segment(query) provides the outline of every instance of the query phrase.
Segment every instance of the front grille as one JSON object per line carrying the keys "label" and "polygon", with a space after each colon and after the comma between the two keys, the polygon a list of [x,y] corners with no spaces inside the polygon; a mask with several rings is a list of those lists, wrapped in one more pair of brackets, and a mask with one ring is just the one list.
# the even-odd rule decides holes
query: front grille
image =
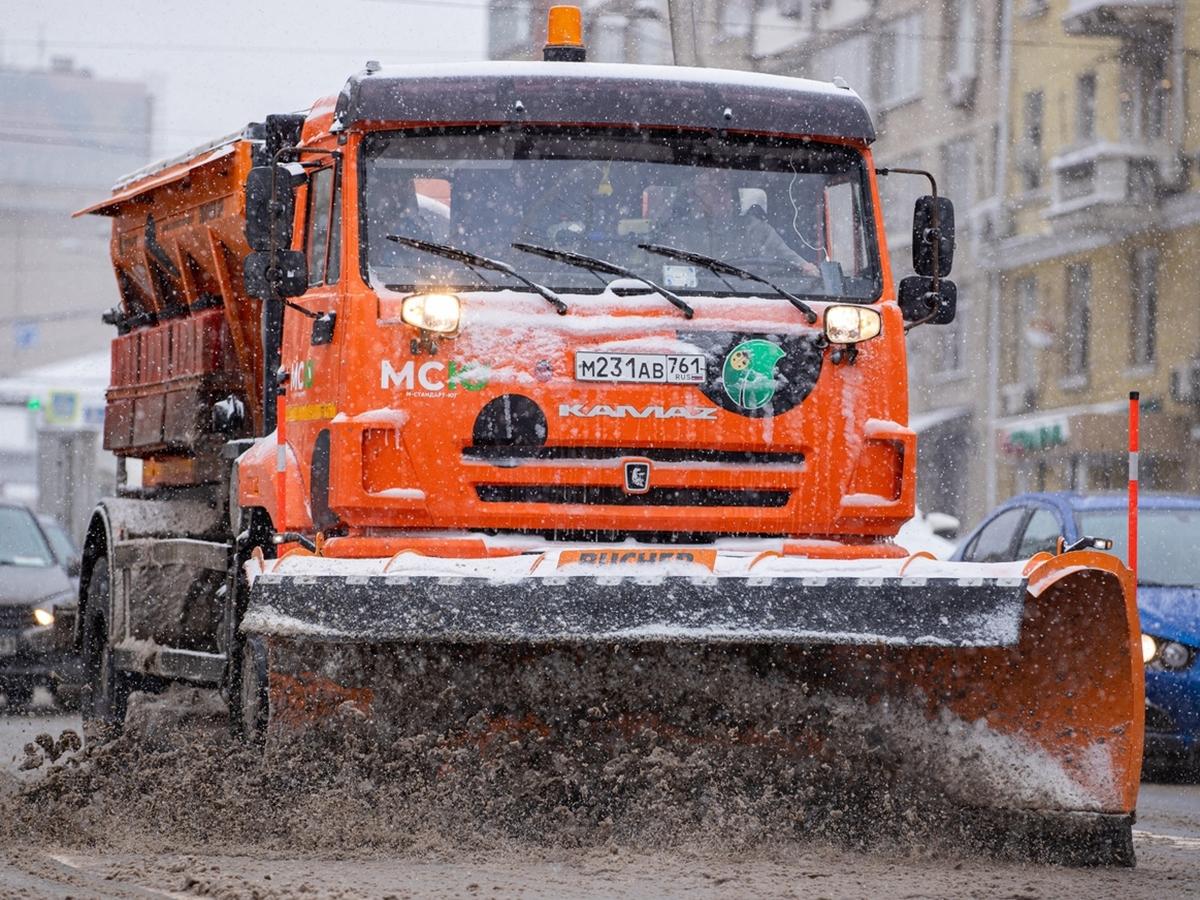
{"label": "front grille", "polygon": [[596,460],[601,461],[635,457],[645,458],[658,462],[707,463],[722,463],[740,465],[802,465],[805,459],[804,454],[799,452],[741,451],[701,448],[605,447],[594,446],[500,445],[479,445],[465,448],[463,458],[498,463],[522,460]]}
{"label": "front grille", "polygon": [[1176,725],[1170,715],[1160,708],[1148,702],[1145,708],[1145,728],[1146,732],[1167,733],[1175,733]]}
{"label": "front grille", "polygon": [[25,606],[0,606],[0,630],[12,630],[28,628],[35,625],[31,607]]}
{"label": "front grille", "polygon": [[515,485],[481,484],[476,486],[477,495],[483,503],[529,503],[631,506],[696,507],[740,507],[779,508],[785,506],[790,498],[790,490],[776,490],[683,488],[656,488],[641,494],[628,494],[620,488],[570,485]]}

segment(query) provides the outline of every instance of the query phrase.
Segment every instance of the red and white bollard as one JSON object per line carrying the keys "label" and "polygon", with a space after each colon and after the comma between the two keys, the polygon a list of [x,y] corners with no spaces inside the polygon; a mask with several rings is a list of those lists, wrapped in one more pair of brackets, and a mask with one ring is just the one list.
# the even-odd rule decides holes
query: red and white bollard
{"label": "red and white bollard", "polygon": [[1137,549],[1138,527],[1138,475],[1139,453],[1139,419],[1140,403],[1138,391],[1131,391],[1129,397],[1129,477],[1128,500],[1128,565],[1133,573],[1136,585],[1138,565]]}

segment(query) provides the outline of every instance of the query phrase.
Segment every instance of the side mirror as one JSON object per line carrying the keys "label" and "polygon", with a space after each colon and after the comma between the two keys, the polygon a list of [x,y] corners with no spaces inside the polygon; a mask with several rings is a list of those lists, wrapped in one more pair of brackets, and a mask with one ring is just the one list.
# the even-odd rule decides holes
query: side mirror
{"label": "side mirror", "polygon": [[951,541],[956,538],[961,527],[960,521],[957,517],[944,513],[932,512],[925,515],[926,523],[935,535]]}
{"label": "side mirror", "polygon": [[955,318],[957,302],[957,288],[954,282],[946,279],[941,279],[935,288],[934,279],[928,276],[914,275],[902,279],[899,286],[899,296],[898,301],[905,322],[926,322],[930,324],[950,324]]}
{"label": "side mirror", "polygon": [[246,257],[244,264],[244,285],[247,295],[264,299],[275,297],[294,297],[303,295],[308,289],[308,274],[304,251],[292,250],[276,250],[273,263],[269,251],[253,252]]}
{"label": "side mirror", "polygon": [[81,573],[81,558],[77,556],[70,556],[66,562],[65,569],[68,577],[75,578],[79,577]]}
{"label": "side mirror", "polygon": [[[914,211],[912,249],[913,255],[913,268],[917,275],[946,277],[952,268],[955,245],[955,226],[953,202],[947,197],[935,197],[926,195],[917,199]],[[934,271],[934,251],[937,247],[937,272]]]}
{"label": "side mirror", "polygon": [[276,248],[287,248],[291,242],[295,208],[295,188],[298,178],[303,178],[303,170],[298,177],[287,164],[278,164],[273,166],[260,166],[252,168],[247,176],[245,188],[245,235],[252,250],[263,251],[270,248],[272,228],[274,230]]}

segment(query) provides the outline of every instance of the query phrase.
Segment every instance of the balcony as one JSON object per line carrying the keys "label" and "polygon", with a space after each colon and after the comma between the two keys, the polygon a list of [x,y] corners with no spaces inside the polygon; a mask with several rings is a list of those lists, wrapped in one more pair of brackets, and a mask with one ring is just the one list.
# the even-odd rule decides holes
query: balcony
{"label": "balcony", "polygon": [[1171,27],[1175,10],[1175,0],[1069,0],[1067,11],[1063,14],[1063,25],[1066,32],[1073,35],[1132,37],[1143,37]]}
{"label": "balcony", "polygon": [[1171,169],[1172,157],[1166,145],[1158,142],[1120,143],[1096,142],[1055,156],[1050,162],[1052,177],[1050,206],[1043,211],[1044,218],[1064,227],[1122,227],[1145,220],[1147,208],[1154,205]]}

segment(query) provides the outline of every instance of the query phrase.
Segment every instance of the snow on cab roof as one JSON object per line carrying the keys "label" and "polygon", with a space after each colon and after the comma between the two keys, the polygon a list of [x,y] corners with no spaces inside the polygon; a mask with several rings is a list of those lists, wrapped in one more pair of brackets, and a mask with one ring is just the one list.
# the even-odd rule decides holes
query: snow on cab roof
{"label": "snow on cab roof", "polygon": [[493,123],[561,123],[706,128],[843,138],[870,143],[876,134],[865,104],[852,89],[814,80],[722,69],[623,64],[493,61],[467,64],[436,64],[372,67],[351,77],[337,99],[333,130],[343,130],[355,123],[458,124]]}

